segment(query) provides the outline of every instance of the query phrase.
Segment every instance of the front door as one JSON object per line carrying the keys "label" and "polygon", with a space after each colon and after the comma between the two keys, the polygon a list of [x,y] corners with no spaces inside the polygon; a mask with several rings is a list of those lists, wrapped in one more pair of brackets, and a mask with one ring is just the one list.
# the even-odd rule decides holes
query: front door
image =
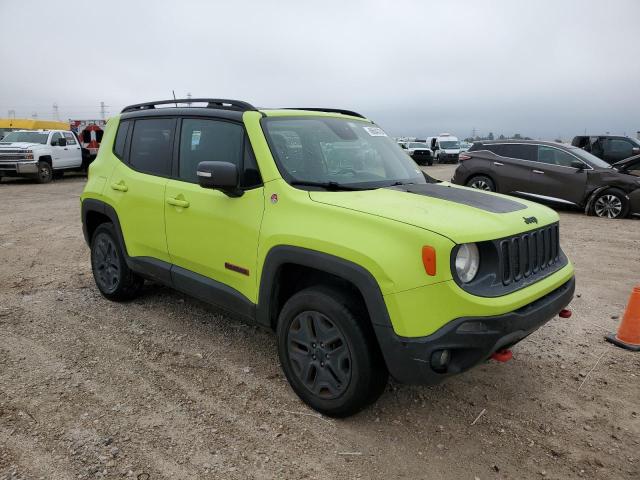
{"label": "front door", "polygon": [[65,168],[69,165],[67,154],[68,150],[66,146],[59,145],[59,141],[63,138],[62,132],[53,132],[50,139],[51,151],[52,163],[52,167],[56,169]]}
{"label": "front door", "polygon": [[[212,119],[184,118],[181,127],[178,164],[174,169],[175,180],[169,180],[165,194],[166,230],[169,253],[173,264],[234,289],[254,303],[257,301],[257,255],[259,231],[264,209],[264,194],[248,139],[241,124]],[[244,194],[239,197],[230,197],[220,191],[200,187],[197,181],[197,164],[203,161],[222,161],[238,165]]]}
{"label": "front door", "polygon": [[79,144],[76,139],[75,135],[71,132],[64,132],[63,134],[66,141],[68,164],[67,166],[76,168],[82,166],[82,157],[81,148]]}
{"label": "front door", "polygon": [[584,198],[587,180],[587,171],[590,167],[584,164],[585,169],[578,169],[572,166],[572,163],[580,159],[565,151],[552,146],[538,145],[538,151],[537,162],[532,162],[530,172],[530,187],[528,192],[552,199],[577,204],[581,204]]}

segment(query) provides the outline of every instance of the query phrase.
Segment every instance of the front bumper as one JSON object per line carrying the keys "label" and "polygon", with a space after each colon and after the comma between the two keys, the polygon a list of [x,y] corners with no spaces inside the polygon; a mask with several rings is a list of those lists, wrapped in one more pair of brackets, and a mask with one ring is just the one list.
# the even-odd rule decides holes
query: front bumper
{"label": "front bumper", "polygon": [[[425,337],[413,338],[397,336],[390,327],[375,325],[375,332],[390,373],[398,382],[412,384],[435,384],[450,376],[467,370],[486,360],[498,350],[512,346],[529,335],[551,319],[570,303],[575,290],[575,277],[572,276],[568,281],[541,298],[512,312],[496,316],[459,318],[448,323],[434,333]],[[447,349],[450,353],[450,360],[445,371],[436,371],[432,366],[432,356],[435,352]]]}
{"label": "front bumper", "polygon": [[17,176],[24,175],[33,175],[38,173],[38,162],[34,160],[35,161],[26,161],[4,162],[0,162],[0,174],[17,175]]}

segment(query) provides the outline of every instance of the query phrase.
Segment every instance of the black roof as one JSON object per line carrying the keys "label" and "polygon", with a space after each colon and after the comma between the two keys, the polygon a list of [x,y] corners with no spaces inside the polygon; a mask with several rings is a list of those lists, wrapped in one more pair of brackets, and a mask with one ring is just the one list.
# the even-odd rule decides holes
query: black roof
{"label": "black roof", "polygon": [[533,140],[525,140],[509,139],[507,140],[480,140],[472,142],[475,144],[487,145],[496,144],[523,144],[546,145],[567,148],[575,148],[568,144],[556,142],[549,141]]}

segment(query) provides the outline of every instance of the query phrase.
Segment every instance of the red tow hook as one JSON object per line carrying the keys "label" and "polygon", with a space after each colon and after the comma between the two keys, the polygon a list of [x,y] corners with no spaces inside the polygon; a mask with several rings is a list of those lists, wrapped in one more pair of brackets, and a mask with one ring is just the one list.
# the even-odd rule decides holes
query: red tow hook
{"label": "red tow hook", "polygon": [[513,355],[511,350],[507,349],[503,349],[495,352],[491,355],[491,359],[504,363],[512,359]]}
{"label": "red tow hook", "polygon": [[563,309],[558,313],[559,317],[564,318],[570,318],[572,315],[572,311],[569,309]]}

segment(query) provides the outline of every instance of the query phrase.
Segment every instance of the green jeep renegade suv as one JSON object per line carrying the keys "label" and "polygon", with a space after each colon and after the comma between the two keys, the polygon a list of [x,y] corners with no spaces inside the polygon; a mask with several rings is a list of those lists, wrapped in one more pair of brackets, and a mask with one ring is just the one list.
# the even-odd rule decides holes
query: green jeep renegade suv
{"label": "green jeep renegade suv", "polygon": [[429,177],[375,124],[352,111],[328,109],[258,109],[240,100],[192,99],[131,105],[108,122],[98,157],[90,166],[88,181],[81,199],[84,235],[91,249],[91,263],[96,283],[103,296],[118,301],[134,298],[146,279],[165,284],[277,332],[279,359],[293,390],[314,409],[331,416],[348,416],[374,401],[383,392],[389,374],[400,382],[430,384],[466,370],[518,342],[559,313],[570,302],[575,288],[573,268],[559,246],[558,214],[547,208],[527,201],[438,182]]}

